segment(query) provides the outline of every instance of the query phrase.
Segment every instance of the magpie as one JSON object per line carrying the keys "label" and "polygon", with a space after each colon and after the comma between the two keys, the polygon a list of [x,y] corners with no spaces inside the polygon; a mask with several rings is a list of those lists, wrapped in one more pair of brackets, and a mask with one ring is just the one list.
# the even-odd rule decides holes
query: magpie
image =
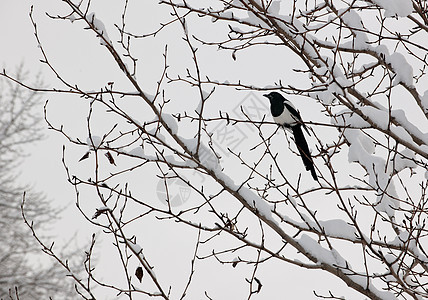
{"label": "magpie", "polygon": [[310,171],[312,176],[314,180],[317,180],[317,176],[315,170],[314,165],[309,149],[308,145],[305,138],[302,129],[302,125],[309,134],[308,130],[304,124],[301,117],[299,112],[293,105],[289,100],[285,99],[282,95],[277,92],[273,92],[264,95],[262,95],[270,100],[270,107],[271,113],[275,122],[280,125],[290,129],[293,133],[295,142],[304,164],[307,171]]}

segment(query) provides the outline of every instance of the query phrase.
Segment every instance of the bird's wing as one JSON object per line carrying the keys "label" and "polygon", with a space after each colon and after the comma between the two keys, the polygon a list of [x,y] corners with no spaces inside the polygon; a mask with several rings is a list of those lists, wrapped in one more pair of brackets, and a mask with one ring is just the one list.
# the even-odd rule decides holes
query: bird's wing
{"label": "bird's wing", "polygon": [[290,102],[286,100],[285,102],[284,100],[284,104],[286,108],[291,114],[293,118],[294,119],[299,123],[303,123],[303,121],[298,110],[290,103],[292,102]]}
{"label": "bird's wing", "polygon": [[302,125],[308,134],[310,135],[310,133],[307,127],[303,122],[303,121],[299,112],[290,101],[286,100],[284,102],[285,107],[289,110],[296,122]]}

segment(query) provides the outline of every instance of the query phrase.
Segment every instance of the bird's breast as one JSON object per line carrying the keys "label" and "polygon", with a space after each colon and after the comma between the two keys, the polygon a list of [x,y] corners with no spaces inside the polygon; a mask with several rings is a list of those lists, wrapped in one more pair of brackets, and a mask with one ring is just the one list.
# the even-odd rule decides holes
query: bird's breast
{"label": "bird's breast", "polygon": [[284,124],[291,125],[295,123],[296,123],[296,121],[289,112],[284,111],[283,113],[278,116],[273,116],[274,121],[279,124],[284,125]]}

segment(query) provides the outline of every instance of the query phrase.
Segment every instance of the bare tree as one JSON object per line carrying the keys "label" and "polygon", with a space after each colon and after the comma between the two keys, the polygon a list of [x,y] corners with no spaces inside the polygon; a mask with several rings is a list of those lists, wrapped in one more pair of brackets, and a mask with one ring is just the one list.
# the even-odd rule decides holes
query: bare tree
{"label": "bare tree", "polygon": [[[28,216],[37,223],[36,228],[41,229],[54,221],[60,210],[52,208],[48,200],[43,194],[35,192],[31,186],[20,184],[21,180],[18,171],[23,161],[26,145],[39,141],[43,138],[41,133],[42,115],[37,109],[41,103],[41,95],[35,92],[24,89],[16,83],[2,79],[0,83],[0,210],[0,234],[1,238],[0,249],[0,298],[5,299],[42,299],[54,295],[65,298],[67,295],[71,295],[73,285],[63,279],[65,275],[64,270],[55,264],[46,264],[38,262],[43,255],[40,251],[40,247],[31,236],[30,232],[23,222],[21,212],[21,201],[23,192],[26,191],[30,200],[26,208]],[[20,81],[25,80],[29,77],[22,65],[17,70],[16,79]],[[38,87],[42,86],[41,77],[37,75],[34,85]]]}
{"label": "bare tree", "polygon": [[[200,261],[214,259],[220,263],[236,267],[236,276],[244,276],[237,270],[244,265],[251,266],[250,275],[246,274],[247,298],[263,294],[264,279],[259,269],[270,261],[276,261],[274,268],[281,269],[290,264],[311,270],[321,270],[339,278],[351,289],[370,299],[420,299],[428,297],[427,215],[428,95],[424,90],[426,83],[428,14],[426,2],[417,0],[385,1],[283,1],[247,0],[211,1],[209,6],[197,1],[160,1],[168,13],[158,29],[148,34],[128,25],[135,21],[129,11],[130,2],[125,0],[120,22],[114,26],[106,25],[92,12],[91,1],[76,2],[64,0],[68,7],[66,15],[49,14],[50,18],[80,24],[94,33],[119,68],[110,72],[113,79],[118,71],[126,77],[126,83],[107,82],[104,87],[85,91],[58,71],[45,52],[33,18],[35,34],[43,56],[42,62],[56,75],[65,87],[43,90],[51,93],[76,95],[89,104],[86,137],[74,135],[70,128],[50,121],[48,104],[45,109],[48,127],[61,134],[80,149],[81,161],[94,163],[90,173],[82,173],[64,147],[63,163],[70,183],[75,187],[77,206],[88,221],[110,236],[122,266],[123,283],[108,283],[94,272],[91,255],[95,240],[86,255],[87,286],[78,280],[82,297],[93,297],[91,285],[103,286],[130,299],[140,294],[167,299],[186,298],[198,273],[197,265]],[[225,109],[232,98],[224,95],[260,94],[267,91],[279,91],[288,96],[302,111],[309,106],[319,113],[311,122],[301,113],[310,128],[312,154],[319,179],[315,182],[303,171],[297,151],[288,134],[271,121],[268,110],[261,116],[249,113],[249,107],[244,104],[233,114]],[[149,254],[158,245],[145,242],[138,229],[147,222],[168,223],[175,232],[182,223],[197,234],[196,245],[189,261],[191,271],[184,285],[164,283]],[[188,57],[177,56],[172,42],[164,48],[162,69],[150,70],[160,75],[152,86],[136,78],[149,71],[141,61],[152,57],[136,57],[135,45],[158,38],[163,32],[173,29],[179,33],[188,50]],[[233,82],[229,66],[242,60],[254,64],[253,68],[262,68],[251,55],[269,64],[267,69],[256,70],[253,81],[241,63],[242,76]],[[239,142],[234,147],[219,143],[213,130],[219,126],[233,132],[232,138]],[[158,181],[158,196],[167,204],[151,201],[148,190]],[[205,282],[205,294],[192,297],[211,299],[213,282]],[[246,128],[252,129],[241,144],[237,134]],[[327,295],[315,293],[318,298],[339,298],[332,289]],[[3,73],[5,77],[31,88],[28,84]],[[179,187],[181,194],[173,194],[174,185]],[[284,134],[287,138],[289,149],[284,149]],[[190,192],[193,199],[182,204]],[[221,67],[213,71],[212,62]],[[263,83],[263,75],[272,81]],[[131,267],[136,260],[139,268]]]}

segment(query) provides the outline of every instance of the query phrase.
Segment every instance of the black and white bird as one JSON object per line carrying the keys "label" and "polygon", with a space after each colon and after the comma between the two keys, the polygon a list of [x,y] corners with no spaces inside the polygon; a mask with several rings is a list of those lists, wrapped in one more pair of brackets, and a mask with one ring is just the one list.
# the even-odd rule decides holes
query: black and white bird
{"label": "black and white bird", "polygon": [[270,100],[270,108],[274,121],[278,124],[285,127],[290,129],[293,133],[295,142],[303,162],[305,166],[306,170],[310,171],[312,176],[314,180],[317,180],[317,176],[315,170],[313,161],[310,153],[309,148],[303,133],[302,128],[303,126],[307,130],[303,122],[299,112],[293,105],[289,100],[285,99],[282,95],[277,92],[271,92],[271,93],[263,95]]}

